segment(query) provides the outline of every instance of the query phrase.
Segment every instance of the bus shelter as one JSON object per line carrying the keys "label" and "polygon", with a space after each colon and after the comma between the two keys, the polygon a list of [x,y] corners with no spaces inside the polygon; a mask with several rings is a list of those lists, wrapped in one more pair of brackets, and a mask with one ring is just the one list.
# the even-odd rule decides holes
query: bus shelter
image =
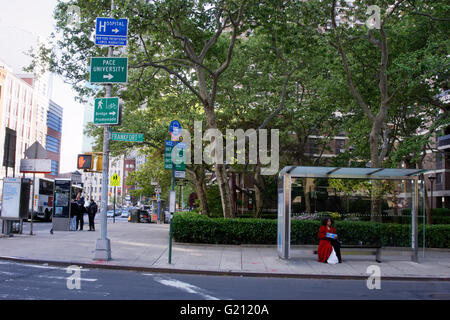
{"label": "bus shelter", "polygon": [[278,179],[278,216],[277,239],[277,248],[279,257],[283,259],[290,259],[290,239],[291,227],[292,205],[291,197],[292,191],[292,179],[297,178],[314,178],[337,179],[355,179],[378,180],[403,180],[411,182],[411,238],[412,260],[418,263],[418,219],[419,197],[419,176],[428,170],[419,169],[375,168],[328,167],[287,166],[280,171]]}

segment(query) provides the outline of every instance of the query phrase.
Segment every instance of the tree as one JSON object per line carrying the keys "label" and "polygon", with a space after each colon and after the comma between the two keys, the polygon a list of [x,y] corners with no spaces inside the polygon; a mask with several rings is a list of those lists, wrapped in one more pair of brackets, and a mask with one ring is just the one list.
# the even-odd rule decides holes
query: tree
{"label": "tree", "polygon": [[[389,116],[395,108],[407,104],[411,105],[415,102],[434,101],[433,97],[437,90],[432,77],[439,74],[446,74],[447,70],[445,63],[436,65],[437,59],[441,63],[447,59],[445,54],[440,50],[432,54],[422,47],[417,47],[417,36],[416,31],[422,29],[422,37],[427,43],[433,36],[433,32],[442,32],[447,28],[443,27],[433,31],[435,27],[423,29],[423,20],[433,16],[433,13],[423,12],[419,16],[417,10],[418,6],[427,11],[437,11],[436,7],[444,9],[444,4],[439,1],[437,5],[430,6],[431,1],[423,1],[419,4],[415,1],[383,1],[380,15],[375,17],[379,20],[378,26],[371,27],[365,36],[366,28],[351,28],[350,25],[365,20],[363,14],[369,5],[368,1],[355,1],[352,6],[346,6],[340,1],[339,13],[337,0],[333,0],[330,7],[331,19],[331,44],[337,51],[340,56],[348,87],[356,103],[370,123],[369,143],[370,161],[370,167],[382,167],[387,155],[393,149],[391,128],[388,124]],[[372,222],[381,220],[379,201],[373,197],[372,206]],[[435,60],[431,64],[423,59],[431,55]],[[445,43],[433,42],[436,47],[445,47]],[[421,68],[417,68],[417,61],[422,62]],[[410,93],[416,91],[415,96]]]}

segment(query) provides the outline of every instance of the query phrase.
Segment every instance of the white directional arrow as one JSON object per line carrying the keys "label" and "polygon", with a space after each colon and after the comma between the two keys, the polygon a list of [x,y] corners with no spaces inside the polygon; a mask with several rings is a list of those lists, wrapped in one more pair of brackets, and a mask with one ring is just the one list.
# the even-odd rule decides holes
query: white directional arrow
{"label": "white directional arrow", "polygon": [[117,34],[119,31],[120,30],[116,28],[111,30],[113,31],[113,32]]}
{"label": "white directional arrow", "polygon": [[105,78],[109,80],[111,80],[113,77],[113,75],[109,74],[107,75],[103,75],[103,78]]}
{"label": "white directional arrow", "polygon": [[115,115],[117,113],[114,111],[109,113],[111,115]]}

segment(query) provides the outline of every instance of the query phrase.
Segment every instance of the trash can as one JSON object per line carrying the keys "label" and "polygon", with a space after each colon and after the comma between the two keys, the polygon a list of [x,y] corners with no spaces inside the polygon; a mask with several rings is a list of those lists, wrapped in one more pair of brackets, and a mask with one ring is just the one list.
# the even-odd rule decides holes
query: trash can
{"label": "trash can", "polygon": [[140,223],[140,210],[136,209],[132,209],[131,211],[130,209],[130,215],[131,219],[129,221],[133,223]]}

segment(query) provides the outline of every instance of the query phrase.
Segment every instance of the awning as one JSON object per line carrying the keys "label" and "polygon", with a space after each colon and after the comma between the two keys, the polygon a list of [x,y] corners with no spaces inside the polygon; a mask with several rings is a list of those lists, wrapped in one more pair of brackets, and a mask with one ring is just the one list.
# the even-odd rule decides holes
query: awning
{"label": "awning", "polygon": [[412,169],[390,168],[373,168],[327,167],[297,166],[287,166],[281,170],[279,174],[280,176],[288,174],[292,177],[321,178],[352,179],[388,180],[401,180],[410,178],[427,172],[429,170],[423,169]]}

